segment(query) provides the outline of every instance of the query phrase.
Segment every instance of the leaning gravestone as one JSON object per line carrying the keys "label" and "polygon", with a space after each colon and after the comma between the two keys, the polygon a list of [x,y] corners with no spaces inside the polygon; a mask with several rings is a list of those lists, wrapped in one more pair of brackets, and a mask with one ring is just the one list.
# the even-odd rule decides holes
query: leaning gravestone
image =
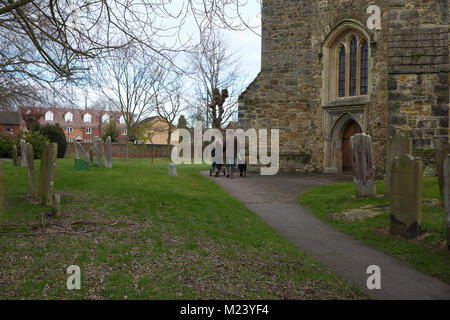
{"label": "leaning gravestone", "polygon": [[106,169],[107,168],[112,168],[112,151],[111,138],[109,135],[106,140],[105,149],[104,160]]}
{"label": "leaning gravestone", "polygon": [[33,198],[35,197],[36,187],[35,189],[35,184],[34,163],[34,157],[33,148],[31,144],[27,143],[25,147],[26,149],[27,167],[28,175],[28,179],[30,196]]}
{"label": "leaning gravestone", "polygon": [[438,150],[435,154],[435,159],[437,171],[439,187],[440,191],[442,205],[444,206],[445,205],[444,186],[444,163],[446,156],[446,155],[450,153],[450,144],[448,143],[444,143]]}
{"label": "leaning gravestone", "polygon": [[79,142],[76,142],[75,145],[77,156],[78,160],[80,157],[87,165],[92,166],[92,163],[86,153],[82,146]]}
{"label": "leaning gravestone", "polygon": [[391,169],[390,194],[390,234],[397,234],[409,239],[419,236],[422,232],[421,228],[422,212],[422,193],[423,165],[421,161],[414,158],[410,155],[403,155],[394,159]]}
{"label": "leaning gravestone", "polygon": [[389,141],[387,149],[386,162],[386,166],[385,189],[385,195],[388,196],[390,191],[391,169],[392,163],[395,157],[399,157],[407,154],[412,156],[412,139],[410,134],[405,132],[395,134]]}
{"label": "leaning gravestone", "polygon": [[19,162],[18,155],[17,146],[14,144],[12,147],[12,151],[13,165],[15,166],[19,166]]}
{"label": "leaning gravestone", "polygon": [[21,154],[21,164],[22,166],[26,166],[27,164],[26,154],[25,150],[26,146],[26,141],[23,139],[20,140]]}
{"label": "leaning gravestone", "polygon": [[95,137],[94,138],[94,150],[97,162],[97,166],[100,167],[102,166],[102,161],[101,142],[99,137],[97,136]]}
{"label": "leaning gravestone", "polygon": [[443,169],[444,177],[444,197],[446,216],[446,231],[447,243],[447,247],[450,251],[450,153],[446,155],[444,163],[444,171]]}
{"label": "leaning gravestone", "polygon": [[170,163],[168,167],[168,175],[171,176],[177,176],[176,165],[174,163]]}
{"label": "leaning gravestone", "polygon": [[54,179],[54,171],[56,162],[58,146],[57,143],[53,143],[49,144],[45,144],[41,156],[41,164],[39,180],[38,199],[43,205],[51,205],[53,197]]}
{"label": "leaning gravestone", "polygon": [[376,195],[375,171],[373,165],[372,154],[371,137],[363,133],[354,135],[351,139],[352,161],[354,175],[355,193],[357,197],[374,196]]}

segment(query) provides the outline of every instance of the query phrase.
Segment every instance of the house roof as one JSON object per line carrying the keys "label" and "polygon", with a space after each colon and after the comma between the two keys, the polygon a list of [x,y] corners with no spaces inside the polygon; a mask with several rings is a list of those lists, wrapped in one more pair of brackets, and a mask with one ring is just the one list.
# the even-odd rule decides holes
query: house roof
{"label": "house roof", "polygon": [[[44,114],[44,116],[40,118],[40,125],[51,124],[55,124],[57,123],[61,126],[65,126],[77,128],[98,127],[100,118],[104,113],[116,119],[117,127],[120,128],[124,128],[127,126],[124,124],[120,124],[118,120],[121,116],[121,112],[108,111],[100,110],[93,110],[89,109],[87,110],[75,109],[53,108],[39,108]],[[53,114],[53,121],[45,121],[45,114],[50,110]],[[73,122],[65,122],[65,115],[69,112],[73,114]],[[83,121],[83,116],[89,113],[92,116],[90,124]],[[36,107],[21,107],[20,109],[28,110],[26,109],[38,108]],[[25,124],[22,118],[23,126]]]}
{"label": "house roof", "polygon": [[0,124],[5,125],[20,125],[21,121],[20,120],[20,116],[18,112],[0,112]]}

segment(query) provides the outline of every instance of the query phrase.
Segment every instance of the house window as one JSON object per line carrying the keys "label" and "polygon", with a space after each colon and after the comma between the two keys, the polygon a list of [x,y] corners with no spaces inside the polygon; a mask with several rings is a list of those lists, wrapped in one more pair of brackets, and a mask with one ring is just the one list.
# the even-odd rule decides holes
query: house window
{"label": "house window", "polygon": [[122,129],[122,131],[121,129],[122,135],[127,135],[127,129]]}
{"label": "house window", "polygon": [[73,122],[73,114],[71,112],[67,112],[64,117],[65,122]]}
{"label": "house window", "polygon": [[368,53],[368,45],[367,41],[364,40],[361,47],[361,81],[360,85],[361,89],[360,94],[364,95],[368,94],[368,74],[369,70]]}
{"label": "house window", "polygon": [[357,90],[357,42],[356,37],[352,37],[350,44],[350,72],[349,95],[352,96],[356,96]]}
{"label": "house window", "polygon": [[346,51],[344,45],[342,45],[339,52],[339,97],[343,97],[345,96],[346,86]]}
{"label": "house window", "polygon": [[73,128],[71,127],[67,127],[67,133],[72,133],[73,132]]}
{"label": "house window", "polygon": [[85,131],[86,134],[91,134],[92,132],[91,128],[86,128]]}
{"label": "house window", "polygon": [[72,139],[68,139],[68,142],[71,143],[74,141]]}
{"label": "house window", "polygon": [[88,143],[92,143],[92,140],[90,139],[86,139],[85,142]]}
{"label": "house window", "polygon": [[45,114],[45,121],[53,121],[53,113],[51,111],[47,111]]}
{"label": "house window", "polygon": [[13,127],[4,127],[4,132],[7,134],[13,135],[14,133],[14,131]]}
{"label": "house window", "polygon": [[83,117],[83,121],[86,123],[91,123],[92,117],[89,113],[86,113]]}
{"label": "house window", "polygon": [[102,123],[105,123],[109,121],[109,115],[108,114],[104,114],[101,119],[102,119]]}
{"label": "house window", "polygon": [[125,124],[125,122],[126,124],[125,119],[123,115],[119,118],[119,123],[121,124]]}

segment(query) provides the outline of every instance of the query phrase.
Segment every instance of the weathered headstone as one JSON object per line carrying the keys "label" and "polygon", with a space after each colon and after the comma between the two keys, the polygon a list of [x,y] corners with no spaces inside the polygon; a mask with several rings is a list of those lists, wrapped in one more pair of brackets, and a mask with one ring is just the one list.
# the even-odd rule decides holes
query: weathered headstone
{"label": "weathered headstone", "polygon": [[105,165],[106,168],[112,168],[112,149],[111,138],[109,135],[106,140],[105,149],[105,153],[104,157]]}
{"label": "weathered headstone", "polygon": [[94,163],[94,150],[91,148],[89,148],[89,158],[92,163]]}
{"label": "weathered headstone", "polygon": [[435,154],[435,159],[437,171],[438,180],[441,198],[441,201],[443,206],[445,205],[444,186],[444,163],[446,156],[446,155],[450,153],[450,145],[449,143],[445,143],[439,148]]}
{"label": "weathered headstone", "polygon": [[97,162],[97,166],[100,167],[102,166],[102,148],[100,139],[97,135],[95,138],[94,136],[94,150]]}
{"label": "weathered headstone", "polygon": [[423,165],[421,161],[414,158],[410,155],[404,155],[395,158],[391,166],[390,195],[390,233],[400,235],[405,238],[414,238],[418,236],[422,233],[421,225],[422,215],[422,197]]}
{"label": "weathered headstone", "polygon": [[12,151],[13,165],[15,166],[19,166],[19,162],[18,155],[17,146],[14,144],[12,147]]}
{"label": "weathered headstone", "polygon": [[4,208],[4,170],[3,165],[0,161],[0,229],[1,227],[3,222]]}
{"label": "weathered headstone", "polygon": [[87,165],[92,166],[92,163],[86,153],[82,146],[78,141],[77,143],[76,141],[75,146],[77,153],[77,158],[79,159],[81,158]]}
{"label": "weathered headstone", "polygon": [[405,132],[401,132],[396,134],[389,140],[387,149],[386,160],[386,165],[385,188],[385,195],[389,197],[390,187],[391,173],[391,169],[392,163],[395,157],[399,157],[403,155],[412,155],[412,139],[410,134]]}
{"label": "weathered headstone", "polygon": [[54,194],[52,200],[52,213],[55,217],[59,218],[60,216],[60,198],[59,194],[55,193]]}
{"label": "weathered headstone", "polygon": [[170,163],[168,167],[168,175],[171,176],[177,176],[176,165],[174,163]]}
{"label": "weathered headstone", "polygon": [[447,243],[447,247],[450,251],[450,153],[446,155],[444,163],[444,197],[446,216],[446,231]]}
{"label": "weathered headstone", "polygon": [[54,179],[54,171],[56,162],[58,146],[57,143],[52,143],[50,144],[45,144],[42,151],[41,160],[41,164],[39,180],[38,199],[43,205],[51,205],[53,197]]}
{"label": "weathered headstone", "polygon": [[374,196],[376,195],[375,171],[373,165],[372,154],[371,137],[363,133],[354,135],[351,139],[352,161],[354,175],[355,193],[357,197]]}
{"label": "weathered headstone", "polygon": [[27,166],[28,176],[29,190],[30,196],[34,198],[36,195],[35,181],[34,166],[34,155],[33,148],[31,144],[27,143],[25,147],[26,149]]}
{"label": "weathered headstone", "polygon": [[20,140],[21,154],[21,164],[22,166],[26,166],[27,164],[26,152],[25,151],[26,141],[23,139]]}

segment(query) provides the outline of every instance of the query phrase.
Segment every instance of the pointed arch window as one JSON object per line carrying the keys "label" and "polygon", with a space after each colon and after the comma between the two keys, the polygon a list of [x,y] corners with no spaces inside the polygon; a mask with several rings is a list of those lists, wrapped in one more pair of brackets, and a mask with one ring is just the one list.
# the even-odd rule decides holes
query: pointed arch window
{"label": "pointed arch window", "polygon": [[369,70],[368,55],[368,45],[367,41],[364,40],[361,46],[361,66],[360,77],[361,81],[360,86],[360,95],[364,95],[368,94],[368,74]]}
{"label": "pointed arch window", "polygon": [[356,96],[357,90],[357,42],[356,37],[352,37],[350,44],[350,64],[349,93],[350,96]]}
{"label": "pointed arch window", "polygon": [[346,50],[343,44],[341,47],[339,53],[339,97],[344,97],[346,92]]}

